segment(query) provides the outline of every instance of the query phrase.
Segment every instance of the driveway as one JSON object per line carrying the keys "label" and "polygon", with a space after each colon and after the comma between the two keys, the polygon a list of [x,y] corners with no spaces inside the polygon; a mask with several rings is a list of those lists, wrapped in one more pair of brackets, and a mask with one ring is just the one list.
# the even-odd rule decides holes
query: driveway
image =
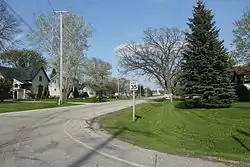
{"label": "driveway", "polygon": [[[169,155],[148,150],[137,147],[118,140],[114,138],[122,132],[121,130],[112,136],[102,132],[97,128],[96,124],[91,124],[90,120],[94,117],[113,112],[132,105],[132,101],[115,101],[115,102],[96,104],[89,104],[82,106],[77,106],[49,109],[45,109],[32,112],[13,113],[0,115],[0,167],[78,167],[82,166],[91,167],[165,167],[216,167],[224,167],[224,164],[207,161],[196,158],[191,158]],[[138,100],[137,103],[142,103],[144,100]]]}

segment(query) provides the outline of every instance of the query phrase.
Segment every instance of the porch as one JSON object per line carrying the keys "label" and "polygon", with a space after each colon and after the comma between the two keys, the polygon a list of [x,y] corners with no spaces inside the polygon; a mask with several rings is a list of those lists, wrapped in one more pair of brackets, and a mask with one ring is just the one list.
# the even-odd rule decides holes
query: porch
{"label": "porch", "polygon": [[31,99],[31,94],[32,84],[28,83],[24,84],[15,84],[13,85],[12,96],[13,100],[27,100]]}

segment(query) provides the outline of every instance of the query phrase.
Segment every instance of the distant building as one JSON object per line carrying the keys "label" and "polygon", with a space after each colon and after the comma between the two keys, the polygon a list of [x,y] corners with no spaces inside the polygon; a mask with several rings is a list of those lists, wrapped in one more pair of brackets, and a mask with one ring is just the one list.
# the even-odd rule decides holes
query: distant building
{"label": "distant building", "polygon": [[164,89],[155,89],[157,90],[152,90],[152,95],[154,96],[163,95],[164,93]]}
{"label": "distant building", "polygon": [[[81,83],[79,80],[75,79],[74,78],[74,82],[71,86],[72,91],[74,91],[74,89],[77,89],[80,95],[81,94],[85,92],[87,92],[90,98],[91,97],[95,97],[96,95],[95,91],[94,91],[84,83]],[[49,88],[50,96],[53,97],[59,97],[60,93],[59,84],[58,76],[56,75],[51,78],[51,83],[50,81]]]}
{"label": "distant building", "polygon": [[243,84],[250,84],[250,66],[235,66],[237,67],[233,67],[233,80],[232,78],[233,83],[238,84],[236,85]]}
{"label": "distant building", "polygon": [[44,68],[40,68],[39,70],[32,73],[31,74],[26,71],[27,70],[14,68],[4,67],[0,66],[0,78],[11,78],[13,81],[13,83],[11,91],[12,98],[15,100],[22,99],[29,99],[33,98],[36,93],[37,95],[38,87],[38,86],[42,86],[44,88],[43,89],[49,85],[50,80],[45,71]]}

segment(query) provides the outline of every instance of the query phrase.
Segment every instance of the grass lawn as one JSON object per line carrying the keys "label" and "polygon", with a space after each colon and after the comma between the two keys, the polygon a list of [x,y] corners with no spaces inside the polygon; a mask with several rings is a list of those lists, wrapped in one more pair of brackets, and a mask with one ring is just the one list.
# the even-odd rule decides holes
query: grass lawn
{"label": "grass lawn", "polygon": [[[59,107],[57,104],[58,103],[51,103],[35,102],[0,102],[0,113],[10,112],[19,111],[30,110],[37,109],[50,108]],[[65,104],[60,105],[61,108],[63,106],[69,106],[73,104],[63,103]]]}
{"label": "grass lawn", "polygon": [[112,133],[122,130],[122,133],[117,137],[123,140],[140,146],[146,148],[154,149],[163,152],[174,154],[193,156],[214,156],[228,159],[244,161],[250,161],[250,103],[235,103],[232,108],[224,109],[180,109],[173,107],[177,102],[172,103],[164,102],[163,103],[145,104],[136,105],[136,115],[139,116],[136,122],[132,123],[132,108],[125,109],[120,112],[113,113],[103,117],[99,120],[102,127]]}
{"label": "grass lawn", "polygon": [[[80,98],[71,98],[73,99],[68,99],[69,102],[76,102],[91,103],[99,103],[99,99],[97,98],[88,98],[84,99]],[[103,101],[101,102],[107,102],[119,100],[117,99],[105,98],[101,100]]]}
{"label": "grass lawn", "polygon": [[[68,101],[66,102],[74,102],[89,103],[99,103],[99,99],[97,98],[85,98],[87,99],[79,98],[71,98],[66,100]],[[58,101],[58,99],[53,99],[47,98],[49,99],[41,99],[36,102],[53,103],[57,103]],[[105,98],[101,101],[104,102],[109,102],[118,100],[120,99]],[[33,101],[35,102],[37,101]]]}

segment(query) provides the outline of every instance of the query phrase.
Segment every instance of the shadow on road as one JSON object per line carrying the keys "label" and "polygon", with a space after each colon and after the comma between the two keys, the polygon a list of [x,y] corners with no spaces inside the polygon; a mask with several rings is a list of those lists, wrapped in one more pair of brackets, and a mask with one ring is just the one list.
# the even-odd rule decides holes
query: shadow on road
{"label": "shadow on road", "polygon": [[126,128],[124,128],[120,129],[120,130],[116,132],[105,141],[97,146],[97,147],[94,148],[94,150],[92,150],[86,154],[82,156],[74,162],[67,167],[78,167],[84,165],[87,161],[88,160],[93,156],[96,152],[97,151],[104,147],[111,141],[122,133]]}

